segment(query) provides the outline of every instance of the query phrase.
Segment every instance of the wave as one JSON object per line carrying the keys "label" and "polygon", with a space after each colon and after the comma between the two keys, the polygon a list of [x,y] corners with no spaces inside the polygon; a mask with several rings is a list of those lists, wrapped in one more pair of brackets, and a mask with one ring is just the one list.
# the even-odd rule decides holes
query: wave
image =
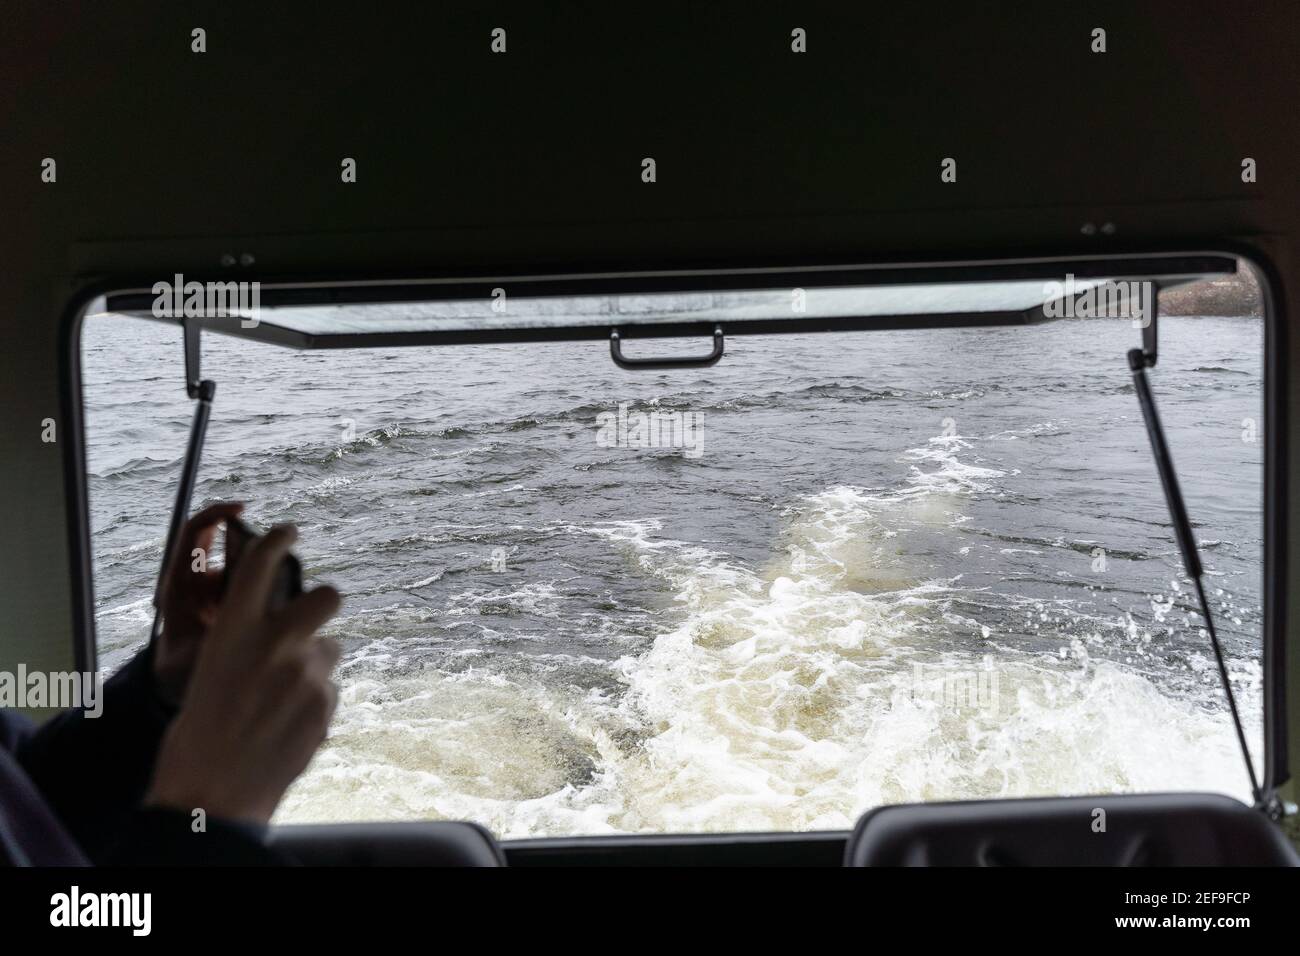
{"label": "wave", "polygon": [[[372,643],[348,658],[338,716],[329,743],[290,792],[276,819],[287,821],[431,818],[478,820],[503,837],[584,833],[847,829],[864,809],[887,802],[1188,788],[1246,794],[1230,721],[1211,696],[1177,695],[1134,667],[1089,655],[1086,641],[1062,636],[1059,656],[998,644],[990,596],[959,591],[955,581],[935,581],[904,549],[903,522],[949,520],[950,505],[996,492],[1000,471],[967,461],[971,442],[952,436],[932,440],[900,457],[910,474],[891,488],[831,487],[790,504],[767,564],[755,568],[719,550],[662,536],[664,523],[655,517],[563,527],[564,533],[594,537],[625,556],[629,571],[668,589],[674,608],[646,648],[606,661],[554,654],[483,667],[483,645],[463,650],[461,667],[415,660],[420,641],[376,653]],[[559,592],[541,585],[493,592],[465,590],[455,603],[464,615],[498,604],[553,617]],[[1258,715],[1250,715],[1248,733],[1259,735]],[[1058,619],[1040,611],[1044,629]]]}

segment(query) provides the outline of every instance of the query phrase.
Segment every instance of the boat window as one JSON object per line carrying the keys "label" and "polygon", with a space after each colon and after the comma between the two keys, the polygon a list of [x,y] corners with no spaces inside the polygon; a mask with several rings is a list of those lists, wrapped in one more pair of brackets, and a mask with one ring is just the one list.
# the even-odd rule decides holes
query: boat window
{"label": "boat window", "polygon": [[[297,522],[306,577],[339,586],[346,605],[328,631],[343,643],[340,704],[330,739],[284,802],[277,821],[473,819],[505,838],[610,833],[846,829],[872,805],[940,799],[1207,789],[1249,799],[1249,788],[1196,601],[1182,567],[1124,353],[1141,343],[1134,317],[1084,309],[1047,316],[1069,276],[1056,279],[808,290],[801,318],[897,317],[887,329],[728,336],[724,358],[713,367],[625,371],[596,341],[501,342],[410,348],[285,349],[250,336],[202,336],[203,376],[219,383],[193,504],[242,499],[252,523]],[[1169,285],[1160,292],[1159,364],[1149,372],[1210,582],[1209,597],[1252,749],[1262,762],[1264,320],[1258,285],[1245,265],[1234,275]],[[186,397],[178,326],[104,311],[84,320],[81,348],[98,662],[110,671],[142,645],[193,404]],[[696,289],[518,297],[503,318],[487,299],[267,306],[262,320],[311,346],[326,336],[786,319],[793,289]],[[988,325],[907,323],[906,316],[1032,316]],[[1070,306],[1095,282],[1080,280]]]}

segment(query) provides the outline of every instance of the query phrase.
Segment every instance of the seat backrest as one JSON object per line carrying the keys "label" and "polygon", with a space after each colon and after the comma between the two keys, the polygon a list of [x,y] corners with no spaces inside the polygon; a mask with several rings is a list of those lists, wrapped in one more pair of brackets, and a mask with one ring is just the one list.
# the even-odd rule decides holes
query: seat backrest
{"label": "seat backrest", "polygon": [[1300,865],[1300,858],[1279,828],[1260,813],[1226,796],[1198,793],[1018,799],[888,806],[869,811],[859,822],[846,847],[846,866],[1031,866],[1054,865],[1145,866],[1240,865]]}
{"label": "seat backrest", "polygon": [[300,825],[278,827],[271,834],[270,845],[299,864],[310,866],[363,866],[497,867],[506,865],[504,854],[490,832],[476,823],[432,822]]}

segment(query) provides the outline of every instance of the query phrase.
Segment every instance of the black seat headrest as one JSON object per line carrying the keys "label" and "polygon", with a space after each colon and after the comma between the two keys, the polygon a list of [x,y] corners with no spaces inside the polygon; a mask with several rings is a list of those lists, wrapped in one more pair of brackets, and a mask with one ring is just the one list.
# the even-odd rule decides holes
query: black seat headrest
{"label": "black seat headrest", "polygon": [[411,822],[407,823],[376,823],[297,825],[278,827],[271,833],[270,845],[296,862],[309,866],[397,866],[494,867],[506,865],[503,852],[489,831],[477,824],[460,822]]}
{"label": "black seat headrest", "polygon": [[1222,865],[1300,865],[1300,859],[1279,828],[1259,812],[1225,796],[1201,793],[1017,799],[888,806],[874,809],[861,818],[847,844],[845,866],[1037,866],[1050,865],[1153,866]]}

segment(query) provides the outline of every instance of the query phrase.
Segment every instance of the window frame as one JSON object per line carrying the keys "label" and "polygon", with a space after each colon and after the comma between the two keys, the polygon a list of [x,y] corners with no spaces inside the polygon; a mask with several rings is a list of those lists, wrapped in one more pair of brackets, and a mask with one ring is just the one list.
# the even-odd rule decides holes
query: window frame
{"label": "window frame", "polygon": [[[1102,255],[1065,253],[1058,256],[863,262],[811,261],[803,265],[703,264],[689,267],[593,269],[563,273],[498,272],[492,275],[399,276],[265,277],[255,271],[187,276],[201,282],[260,281],[263,306],[424,300],[436,291],[439,298],[490,297],[492,288],[507,282],[516,296],[539,290],[551,295],[715,291],[753,287],[759,279],[769,288],[1028,279],[1058,280],[1070,272],[1078,278],[1147,278],[1164,275],[1161,264],[1186,267],[1228,256],[1254,271],[1261,290],[1264,316],[1264,374],[1263,575],[1263,789],[1271,793],[1289,780],[1288,728],[1300,715],[1288,713],[1286,671],[1287,471],[1282,438],[1287,434],[1285,322],[1277,268],[1258,249],[1224,240],[1198,246]],[[60,407],[64,422],[63,469],[72,607],[71,637],[77,670],[96,670],[97,658],[81,367],[82,325],[92,303],[101,298],[123,304],[151,302],[153,278],[125,275],[101,278],[76,286],[62,309],[59,342]],[[323,346],[359,348],[557,341],[608,340],[612,325],[524,329],[356,334]],[[724,323],[732,335],[853,331],[963,324],[982,325],[1031,324],[1032,315],[1015,322],[926,322],[912,318],[904,324],[869,318],[759,320]],[[629,327],[627,338],[708,336],[717,323],[712,320]],[[175,374],[178,388],[186,381],[183,357],[178,350]],[[313,348],[309,342],[277,341],[280,345]],[[580,838],[555,837],[557,843]]]}

